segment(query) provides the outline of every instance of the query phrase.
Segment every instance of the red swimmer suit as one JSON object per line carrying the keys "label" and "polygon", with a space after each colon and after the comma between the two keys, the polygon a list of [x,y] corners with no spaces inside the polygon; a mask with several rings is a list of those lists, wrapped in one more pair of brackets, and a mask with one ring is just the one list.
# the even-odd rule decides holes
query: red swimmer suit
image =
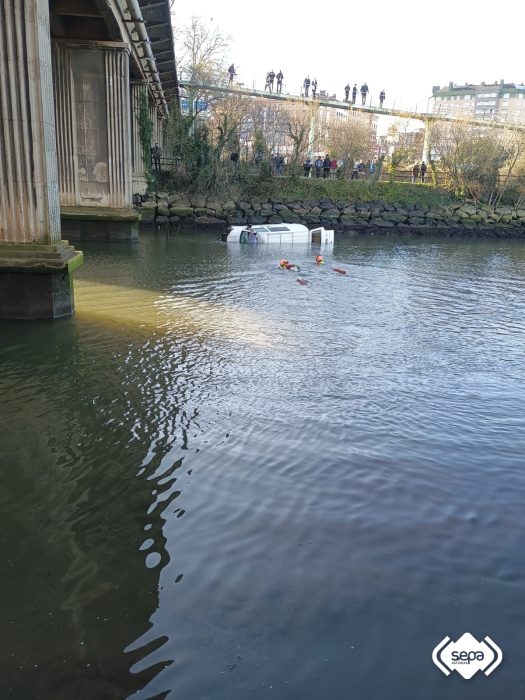
{"label": "red swimmer suit", "polygon": [[291,270],[295,270],[299,271],[299,266],[295,264],[290,263],[286,260],[285,259],[281,259],[279,265],[280,268],[283,269]]}

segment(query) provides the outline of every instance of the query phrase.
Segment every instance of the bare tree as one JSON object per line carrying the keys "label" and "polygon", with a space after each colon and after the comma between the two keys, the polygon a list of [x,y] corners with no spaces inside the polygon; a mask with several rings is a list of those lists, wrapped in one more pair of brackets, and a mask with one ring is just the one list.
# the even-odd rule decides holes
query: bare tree
{"label": "bare tree", "polygon": [[233,152],[239,153],[241,148],[240,144],[242,136],[246,131],[247,126],[250,122],[250,102],[237,95],[231,95],[214,105],[207,119],[207,126],[210,132],[212,140],[216,147],[216,155],[218,160],[226,154],[226,148],[230,149],[228,156]]}
{"label": "bare tree", "polygon": [[480,127],[463,120],[458,120],[453,122],[433,124],[430,131],[430,146],[439,159],[441,169],[448,178],[449,185],[455,193],[463,196],[468,195],[474,198],[493,201],[497,187],[499,172],[509,160],[509,150],[506,146],[503,132],[489,127]]}
{"label": "bare tree", "polygon": [[424,130],[415,130],[411,127],[410,120],[406,119],[396,119],[387,132],[387,136],[390,146],[389,169],[389,178],[392,183],[395,173],[400,166],[407,166],[420,159],[423,151],[424,134]]}
{"label": "bare tree", "polygon": [[351,119],[348,119],[335,123],[330,128],[328,136],[328,147],[331,152],[344,161],[344,171],[346,175],[350,175],[354,163],[359,160],[363,160],[368,155],[372,129],[371,124],[363,120]]}
{"label": "bare tree", "polygon": [[[502,172],[500,172],[500,180],[497,188],[493,188],[488,198],[488,202],[495,205],[499,204],[502,198],[511,185],[516,185],[523,191],[524,187],[525,173],[525,135],[524,131],[510,130],[505,129],[501,137],[501,140],[507,156],[507,159]],[[523,199],[524,194],[518,194],[517,203]]]}
{"label": "bare tree", "polygon": [[175,32],[175,41],[177,49],[178,69],[181,82],[186,84],[185,88],[189,104],[190,115],[196,115],[210,105],[225,98],[205,88],[207,86],[220,85],[225,83],[227,75],[227,53],[232,39],[221,32],[219,28],[206,22],[200,17],[193,16],[188,25]]}
{"label": "bare tree", "polygon": [[312,136],[316,119],[318,115],[319,109],[317,105],[313,105],[289,106],[288,104],[283,112],[283,131],[289,143],[289,163],[292,167],[292,172],[295,173],[298,164],[307,154],[311,145]]}

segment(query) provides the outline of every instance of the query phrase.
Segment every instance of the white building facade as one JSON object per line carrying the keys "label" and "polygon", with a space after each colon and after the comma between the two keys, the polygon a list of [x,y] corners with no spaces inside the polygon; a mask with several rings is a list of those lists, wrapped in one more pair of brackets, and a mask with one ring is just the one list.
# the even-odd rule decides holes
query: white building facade
{"label": "white building facade", "polygon": [[505,83],[503,79],[495,83],[489,83],[457,85],[451,82],[447,87],[434,86],[432,91],[433,103],[433,113],[438,113],[450,116],[462,116],[485,120],[494,120],[511,124],[525,123],[525,85],[516,83]]}

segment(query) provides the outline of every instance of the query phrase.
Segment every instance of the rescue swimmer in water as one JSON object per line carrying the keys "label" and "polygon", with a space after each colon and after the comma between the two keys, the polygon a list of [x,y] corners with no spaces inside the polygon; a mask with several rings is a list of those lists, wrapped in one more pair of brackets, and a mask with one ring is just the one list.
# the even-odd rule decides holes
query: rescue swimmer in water
{"label": "rescue swimmer in water", "polygon": [[322,255],[317,255],[315,259],[316,264],[319,265],[324,264],[324,260]]}
{"label": "rescue swimmer in water", "polygon": [[281,259],[279,263],[279,268],[284,269],[298,271],[300,271],[300,267],[296,264],[292,263],[285,259]]}

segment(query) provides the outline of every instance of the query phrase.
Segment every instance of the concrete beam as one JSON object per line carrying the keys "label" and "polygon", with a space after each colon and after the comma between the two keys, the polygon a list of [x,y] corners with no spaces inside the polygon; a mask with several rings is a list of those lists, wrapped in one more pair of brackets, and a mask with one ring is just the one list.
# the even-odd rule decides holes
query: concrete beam
{"label": "concrete beam", "polygon": [[101,16],[99,8],[97,8],[93,0],[50,0],[50,12],[62,15],[66,15],[82,17],[99,17]]}

